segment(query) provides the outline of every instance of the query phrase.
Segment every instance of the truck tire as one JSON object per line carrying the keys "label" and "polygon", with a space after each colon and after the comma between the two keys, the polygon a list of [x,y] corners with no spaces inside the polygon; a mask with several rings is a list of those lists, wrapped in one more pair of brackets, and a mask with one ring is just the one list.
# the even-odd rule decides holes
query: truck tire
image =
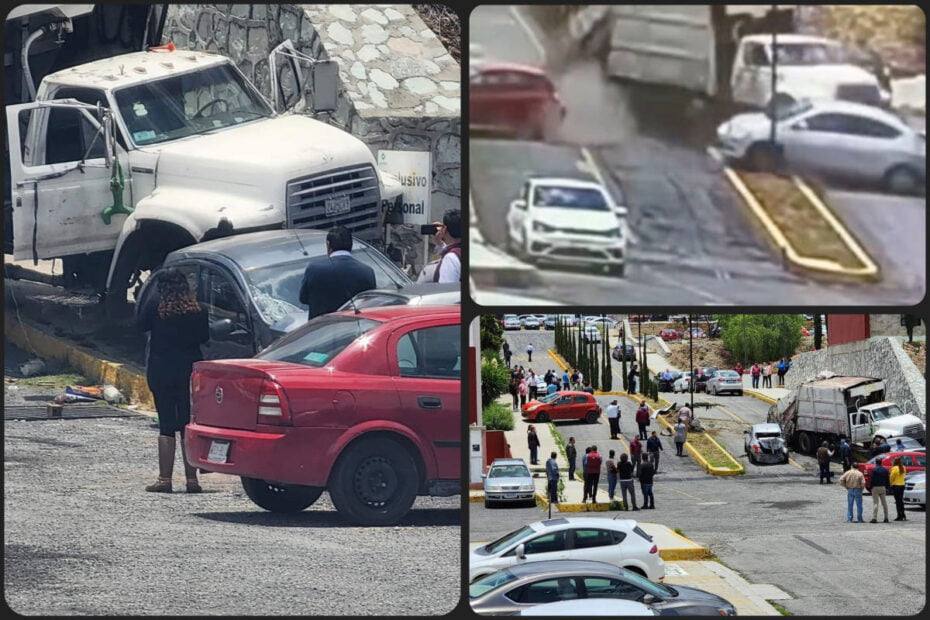
{"label": "truck tire", "polygon": [[319,487],[299,485],[282,485],[255,478],[241,477],[242,484],[247,496],[258,506],[271,512],[280,513],[293,513],[300,512],[314,503],[319,498],[323,491],[324,487]]}
{"label": "truck tire", "polygon": [[813,454],[815,450],[815,439],[813,435],[807,432],[801,431],[798,436],[798,446],[801,453],[809,455]]}
{"label": "truck tire", "polygon": [[337,510],[349,520],[359,525],[372,526],[393,525],[407,514],[417,495],[419,474],[415,460],[405,447],[394,440],[382,437],[374,437],[351,444],[339,457],[332,471],[327,488]]}

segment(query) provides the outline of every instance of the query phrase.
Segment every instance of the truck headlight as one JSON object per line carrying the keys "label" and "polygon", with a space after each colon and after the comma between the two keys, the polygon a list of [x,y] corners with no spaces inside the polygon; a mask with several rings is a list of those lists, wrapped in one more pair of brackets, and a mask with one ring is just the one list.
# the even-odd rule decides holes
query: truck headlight
{"label": "truck headlight", "polygon": [[926,483],[925,482],[919,482],[915,484],[914,489],[920,491],[925,490]]}
{"label": "truck headlight", "polygon": [[521,485],[521,491],[531,491],[535,489],[534,485],[530,484],[528,485]]}

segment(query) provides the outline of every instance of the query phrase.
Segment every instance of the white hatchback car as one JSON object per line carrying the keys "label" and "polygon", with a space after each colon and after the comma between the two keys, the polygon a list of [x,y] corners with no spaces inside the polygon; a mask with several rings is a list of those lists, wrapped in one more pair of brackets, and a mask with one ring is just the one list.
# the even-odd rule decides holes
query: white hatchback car
{"label": "white hatchback car", "polygon": [[511,202],[507,216],[508,244],[511,252],[530,262],[544,262],[556,265],[586,265],[603,268],[620,276],[624,274],[627,245],[626,226],[626,209],[615,204],[609,192],[599,183],[572,179],[534,177],[525,182],[519,198]]}
{"label": "white hatchback car", "polygon": [[529,562],[562,559],[601,561],[632,570],[652,580],[665,580],[665,565],[651,536],[639,527],[635,520],[586,517],[572,518],[557,518],[532,523],[507,534],[495,541],[471,550],[469,561],[469,582],[503,568]]}

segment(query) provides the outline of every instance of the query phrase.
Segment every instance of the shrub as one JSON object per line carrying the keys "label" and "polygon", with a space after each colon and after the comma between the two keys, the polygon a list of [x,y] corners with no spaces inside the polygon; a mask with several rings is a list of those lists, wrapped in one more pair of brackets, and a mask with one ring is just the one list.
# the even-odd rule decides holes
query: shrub
{"label": "shrub", "polygon": [[494,402],[483,409],[482,416],[483,425],[489,430],[499,430],[508,431],[514,429],[514,417],[511,409],[503,404]]}
{"label": "shrub", "polygon": [[491,351],[483,351],[481,361],[482,391],[482,407],[485,408],[494,403],[499,396],[508,390],[510,375],[509,371],[497,352]]}

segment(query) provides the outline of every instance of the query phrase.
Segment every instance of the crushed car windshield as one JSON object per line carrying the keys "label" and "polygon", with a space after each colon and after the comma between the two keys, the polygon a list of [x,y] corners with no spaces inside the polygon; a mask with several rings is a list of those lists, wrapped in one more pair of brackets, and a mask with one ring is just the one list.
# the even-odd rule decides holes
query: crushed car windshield
{"label": "crushed car windshield", "polygon": [[896,405],[889,405],[884,407],[876,408],[872,410],[873,419],[877,421],[899,416],[904,415],[904,412]]}
{"label": "crushed car windshield", "polygon": [[228,63],[200,70],[173,76],[124,88],[114,92],[119,112],[134,143],[139,146],[160,143],[272,116],[273,112],[266,102],[247,84],[241,74]]}

